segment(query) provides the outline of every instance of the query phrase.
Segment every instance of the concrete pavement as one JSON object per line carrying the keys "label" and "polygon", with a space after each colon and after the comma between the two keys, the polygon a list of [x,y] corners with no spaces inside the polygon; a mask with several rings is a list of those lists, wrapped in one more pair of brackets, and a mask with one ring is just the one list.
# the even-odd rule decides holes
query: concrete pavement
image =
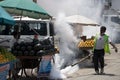
{"label": "concrete pavement", "polygon": [[64,80],[120,80],[120,44],[115,45],[118,47],[118,53],[115,53],[114,49],[111,49],[111,53],[113,54],[108,55],[107,53],[105,56],[105,64],[106,64],[104,72],[106,73],[103,75],[95,75],[95,72],[93,68],[84,68],[80,69],[76,72],[72,74],[68,75],[68,78]]}

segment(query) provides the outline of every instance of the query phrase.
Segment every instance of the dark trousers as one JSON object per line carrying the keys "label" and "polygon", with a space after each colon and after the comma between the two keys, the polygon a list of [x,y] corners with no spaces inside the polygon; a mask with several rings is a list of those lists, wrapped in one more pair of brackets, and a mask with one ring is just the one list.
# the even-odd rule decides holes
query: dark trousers
{"label": "dark trousers", "polygon": [[95,71],[96,70],[100,71],[99,70],[99,65],[100,63],[100,68],[103,69],[104,67],[104,53],[105,55],[104,49],[98,50],[95,49],[94,52],[93,59]]}

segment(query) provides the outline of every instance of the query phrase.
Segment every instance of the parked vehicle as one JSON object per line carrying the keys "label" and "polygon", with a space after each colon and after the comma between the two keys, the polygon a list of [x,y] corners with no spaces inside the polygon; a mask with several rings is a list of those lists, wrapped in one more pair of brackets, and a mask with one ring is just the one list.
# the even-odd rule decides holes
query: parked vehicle
{"label": "parked vehicle", "polygon": [[[15,26],[3,25],[0,25],[1,29],[0,27],[0,46],[4,46],[5,47],[10,48],[10,41],[13,37],[13,33],[16,29],[17,28],[21,35],[20,39],[24,41],[25,42],[31,42],[33,39],[34,35],[37,35],[35,34],[39,35],[38,38],[40,40],[42,40],[49,37],[49,38],[53,38],[54,34],[54,28],[52,23],[51,20],[42,20],[34,19],[26,17],[23,17],[21,21],[19,17],[16,17],[14,18],[16,22]],[[16,27],[16,25],[17,25],[19,26]]]}

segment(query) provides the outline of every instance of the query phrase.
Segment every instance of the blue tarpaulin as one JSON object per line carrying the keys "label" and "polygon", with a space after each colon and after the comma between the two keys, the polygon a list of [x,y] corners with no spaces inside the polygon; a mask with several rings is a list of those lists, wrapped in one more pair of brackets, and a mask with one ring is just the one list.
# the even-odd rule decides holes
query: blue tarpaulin
{"label": "blue tarpaulin", "polygon": [[4,64],[0,64],[0,67],[5,70],[1,71],[0,72],[0,80],[7,80],[7,76],[9,69],[10,68],[3,68],[1,67],[5,67],[9,64],[6,63]]}
{"label": "blue tarpaulin", "polygon": [[0,5],[0,24],[2,25],[6,24],[10,25],[14,25],[15,23],[14,19],[11,17]]}

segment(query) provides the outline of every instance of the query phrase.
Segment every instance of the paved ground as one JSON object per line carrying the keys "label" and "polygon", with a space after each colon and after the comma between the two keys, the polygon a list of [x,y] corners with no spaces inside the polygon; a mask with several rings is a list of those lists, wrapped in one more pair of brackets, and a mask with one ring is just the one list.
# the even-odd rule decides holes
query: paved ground
{"label": "paved ground", "polygon": [[[120,44],[117,44],[118,49],[119,49],[118,53],[115,53],[113,49],[111,49],[111,53],[113,54],[109,55],[107,54],[105,57],[105,65],[106,63],[105,70],[105,74],[103,75],[95,75],[95,73],[93,67],[89,68],[91,67],[87,68],[80,68],[79,70],[72,74],[67,75],[68,78],[63,80],[120,80]],[[19,79],[17,80],[36,80],[36,77],[32,77],[34,76],[30,77],[22,77]]]}
{"label": "paved ground", "polygon": [[120,44],[117,44],[118,49],[119,49],[118,53],[115,53],[113,49],[111,49],[111,53],[113,54],[109,55],[107,54],[105,57],[105,65],[106,63],[105,70],[105,74],[103,75],[95,75],[94,69],[92,68],[83,68],[72,74],[68,75],[68,78],[64,80],[120,80]]}

